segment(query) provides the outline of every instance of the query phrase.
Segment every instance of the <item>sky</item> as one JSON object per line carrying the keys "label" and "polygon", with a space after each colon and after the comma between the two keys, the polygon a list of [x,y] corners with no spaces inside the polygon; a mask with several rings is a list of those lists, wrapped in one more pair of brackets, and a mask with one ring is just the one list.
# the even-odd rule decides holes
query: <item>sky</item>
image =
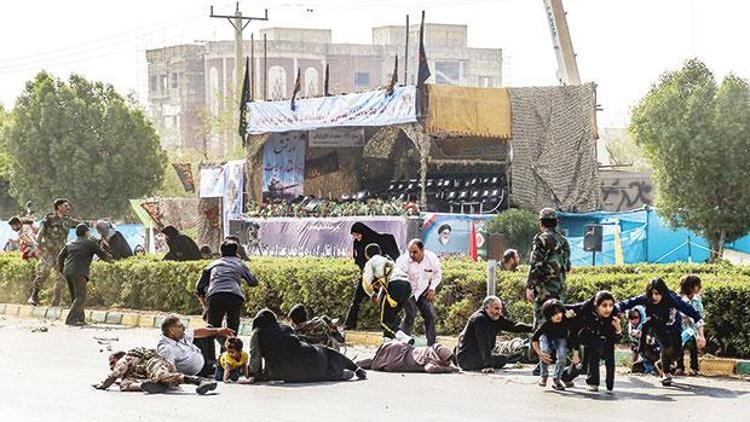
{"label": "sky", "polygon": [[[130,0],[126,1],[58,0],[25,0],[3,3],[0,19],[0,103],[11,108],[27,81],[43,68],[63,79],[71,73],[79,73],[90,79],[111,83],[122,93],[135,92],[144,102],[147,83],[145,49],[203,40],[233,40],[233,30],[226,20],[209,18],[209,6],[214,5],[216,14],[233,14],[236,2],[195,0]],[[695,56],[704,61],[719,79],[731,72],[750,79],[750,56],[747,45],[750,40],[750,2],[742,0],[563,0],[582,81],[598,84],[598,101],[603,109],[598,115],[600,127],[625,127],[628,123],[631,109],[663,72],[679,68],[685,60]],[[254,32],[265,26],[331,28],[334,42],[369,43],[373,26],[404,24],[406,14],[410,14],[412,23],[418,21],[421,10],[426,10],[426,22],[468,24],[468,42],[471,47],[503,48],[505,86],[534,86],[555,85],[557,66],[542,0],[248,0],[239,2],[244,15],[262,16],[264,7],[269,9],[269,22],[252,21],[248,28]]]}

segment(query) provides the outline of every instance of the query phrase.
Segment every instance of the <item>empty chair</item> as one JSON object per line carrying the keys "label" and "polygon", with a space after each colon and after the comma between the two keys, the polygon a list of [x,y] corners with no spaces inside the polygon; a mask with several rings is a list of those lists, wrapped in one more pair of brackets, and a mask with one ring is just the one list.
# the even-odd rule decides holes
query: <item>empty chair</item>
{"label": "empty chair", "polygon": [[500,189],[495,188],[490,191],[490,193],[489,197],[493,199],[498,198],[500,195]]}
{"label": "empty chair", "polygon": [[409,194],[404,192],[405,193],[401,193],[398,197],[398,200],[406,202],[408,202],[410,198],[410,196]]}
{"label": "empty chair", "polygon": [[364,191],[360,191],[355,194],[353,199],[357,201],[362,201],[368,199],[370,195],[369,191],[365,190]]}
{"label": "empty chair", "polygon": [[464,190],[462,191],[461,191],[458,197],[459,200],[464,201],[468,199],[469,197],[469,192],[468,190]]}
{"label": "empty chair", "polygon": [[449,201],[452,201],[458,198],[458,192],[456,191],[449,191],[445,197],[444,198]]}
{"label": "empty chair", "polygon": [[342,202],[349,202],[351,200],[351,196],[349,194],[345,193],[343,194],[342,194],[340,199],[341,199]]}
{"label": "empty chair", "polygon": [[389,191],[395,191],[397,189],[397,185],[398,185],[396,181],[392,180],[390,183],[388,190]]}
{"label": "empty chair", "polygon": [[482,192],[483,191],[477,190],[476,190],[471,192],[470,198],[475,201],[481,198]]}
{"label": "empty chair", "polygon": [[484,189],[482,192],[481,197],[485,199],[490,197],[490,195],[491,191],[488,189]]}
{"label": "empty chair", "polygon": [[481,179],[481,184],[484,186],[486,186],[490,184],[490,180],[492,180],[488,177],[485,177]]}
{"label": "empty chair", "polygon": [[498,185],[500,180],[500,178],[496,176],[495,176],[490,179],[490,184],[494,186]]}

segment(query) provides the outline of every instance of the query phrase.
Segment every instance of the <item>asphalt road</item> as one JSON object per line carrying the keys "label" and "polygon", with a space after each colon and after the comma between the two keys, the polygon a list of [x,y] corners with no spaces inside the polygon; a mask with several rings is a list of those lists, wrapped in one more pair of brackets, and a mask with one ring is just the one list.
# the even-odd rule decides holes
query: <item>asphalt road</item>
{"label": "asphalt road", "polygon": [[[116,386],[105,392],[94,390],[90,385],[107,375],[108,349],[123,350],[137,346],[154,346],[159,332],[153,329],[98,327],[70,328],[55,322],[10,319],[0,316],[0,421],[222,421],[247,420],[274,421],[297,420],[395,420],[428,421],[491,420],[516,421],[552,420],[577,422],[610,420],[627,421],[747,421],[750,413],[750,382],[710,378],[678,378],[674,387],[662,388],[655,377],[618,374],[614,396],[584,391],[582,378],[578,387],[562,392],[536,386],[529,368],[505,370],[493,375],[473,374],[394,374],[370,372],[368,380],[304,385],[220,385],[214,395],[197,396],[189,385],[168,394],[120,393]],[[349,354],[364,357],[372,353],[372,349],[350,349]]]}

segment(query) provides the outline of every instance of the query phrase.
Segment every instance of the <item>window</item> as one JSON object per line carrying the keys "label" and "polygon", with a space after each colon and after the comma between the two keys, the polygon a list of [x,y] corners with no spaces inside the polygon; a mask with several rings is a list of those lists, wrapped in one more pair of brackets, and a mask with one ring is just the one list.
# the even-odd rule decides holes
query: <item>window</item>
{"label": "window", "polygon": [[280,66],[272,66],[269,70],[268,74],[269,90],[269,99],[274,100],[280,100],[285,98],[287,90],[286,72],[284,68]]}
{"label": "window", "polygon": [[152,75],[154,76],[150,76],[149,85],[149,91],[152,92],[156,91],[157,90],[157,86],[158,80],[156,75]]}
{"label": "window", "polygon": [[167,84],[167,75],[161,75],[159,76],[160,80],[160,84],[159,84],[161,92],[162,91],[166,91],[168,87]]}
{"label": "window", "polygon": [[310,67],[305,70],[304,75],[304,97],[312,97],[317,96],[319,91],[318,89],[319,83],[318,76],[318,72],[314,67]]}
{"label": "window", "polygon": [[437,84],[452,85],[458,85],[460,82],[460,62],[435,62],[435,81]]}
{"label": "window", "polygon": [[370,84],[370,77],[369,73],[365,72],[356,72],[355,75],[355,87],[360,88],[368,87]]}
{"label": "window", "polygon": [[492,87],[493,85],[493,78],[490,76],[480,76],[479,79],[479,86],[482,87]]}
{"label": "window", "polygon": [[171,72],[171,88],[176,89],[178,86],[178,74],[173,72],[172,74]]}

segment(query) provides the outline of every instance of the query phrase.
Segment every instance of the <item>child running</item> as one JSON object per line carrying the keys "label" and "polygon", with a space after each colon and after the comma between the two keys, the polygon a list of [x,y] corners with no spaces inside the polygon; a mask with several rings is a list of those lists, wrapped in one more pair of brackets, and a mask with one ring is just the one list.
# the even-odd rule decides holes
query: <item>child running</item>
{"label": "child running", "polygon": [[621,332],[620,320],[614,312],[615,306],[615,298],[609,291],[603,290],[587,301],[565,307],[569,312],[566,316],[577,318],[570,323],[580,328],[578,334],[579,340],[585,349],[584,357],[586,366],[588,370],[587,387],[588,391],[598,391],[600,383],[600,361],[604,359],[606,374],[605,382],[608,394],[612,394],[614,386],[615,368],[614,347]]}
{"label": "child running", "polygon": [[249,357],[248,353],[243,351],[243,344],[242,340],[236,337],[231,337],[226,339],[225,344],[225,351],[220,355],[219,364],[216,368],[215,377],[216,381],[222,381],[225,383],[230,383],[237,382],[242,374],[248,379],[250,378],[248,365]]}
{"label": "child running", "polygon": [[[683,349],[689,350],[690,356],[690,370],[689,375],[699,375],[698,349],[697,342],[697,328],[694,320],[688,316],[684,314],[683,323],[683,327],[681,335]],[[702,286],[701,279],[693,273],[682,277],[680,281],[680,291],[683,301],[690,304],[699,314],[704,315],[702,300],[700,293]],[[677,364],[676,375],[682,375],[685,373],[684,352],[681,352],[677,359]]]}
{"label": "child running", "polygon": [[654,278],[646,286],[644,294],[619,302],[616,306],[618,312],[623,312],[640,305],[645,307],[646,315],[648,319],[644,325],[642,335],[649,335],[654,337],[660,348],[660,360],[656,362],[656,369],[660,372],[662,385],[667,386],[672,385],[672,364],[681,352],[682,313],[695,321],[696,329],[696,342],[698,349],[702,349],[705,344],[702,315],[689,304],[683,301],[678,294],[669,289],[662,278]]}
{"label": "child running", "polygon": [[541,378],[538,385],[544,388],[547,384],[549,373],[548,365],[553,363],[552,356],[554,352],[556,355],[552,388],[559,391],[565,390],[565,386],[562,382],[561,379],[567,358],[567,338],[569,334],[568,324],[565,318],[565,308],[559,300],[555,299],[549,299],[543,305],[541,309],[545,321],[537,328],[532,337],[532,347],[539,357],[540,361]]}

